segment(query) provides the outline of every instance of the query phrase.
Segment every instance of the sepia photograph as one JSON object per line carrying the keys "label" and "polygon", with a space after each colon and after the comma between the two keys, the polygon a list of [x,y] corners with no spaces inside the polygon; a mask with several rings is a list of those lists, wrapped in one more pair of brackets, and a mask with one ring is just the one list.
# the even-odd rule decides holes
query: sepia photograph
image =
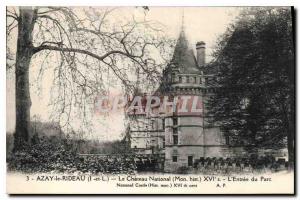
{"label": "sepia photograph", "polygon": [[295,148],[296,116],[295,31],[295,7],[201,7],[143,6],[109,7],[88,6],[6,6],[6,185],[8,194],[288,194],[295,195]]}

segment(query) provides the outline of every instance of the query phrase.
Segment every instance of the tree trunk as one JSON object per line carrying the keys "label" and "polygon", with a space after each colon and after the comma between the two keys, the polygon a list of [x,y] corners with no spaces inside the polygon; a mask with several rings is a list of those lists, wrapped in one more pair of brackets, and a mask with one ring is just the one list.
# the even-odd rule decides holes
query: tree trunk
{"label": "tree trunk", "polygon": [[33,54],[32,33],[35,21],[36,15],[36,11],[35,11],[29,7],[20,8],[20,14],[18,20],[18,28],[17,51],[16,55],[15,78],[15,87],[16,109],[16,124],[14,136],[14,150],[17,150],[23,147],[25,144],[30,142],[30,114],[31,100],[30,96],[29,73],[29,68],[31,59]]}

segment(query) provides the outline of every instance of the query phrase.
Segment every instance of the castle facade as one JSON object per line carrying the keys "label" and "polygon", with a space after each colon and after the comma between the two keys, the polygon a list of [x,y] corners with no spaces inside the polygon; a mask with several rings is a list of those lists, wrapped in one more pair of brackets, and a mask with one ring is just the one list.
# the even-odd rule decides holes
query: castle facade
{"label": "castle facade", "polygon": [[[163,71],[163,78],[159,87],[153,95],[159,96],[161,98],[167,96],[171,100],[178,99],[176,107],[172,112],[156,112],[156,114],[150,114],[146,113],[129,115],[130,121],[129,128],[130,126],[131,147],[136,154],[147,155],[155,155],[162,160],[164,171],[169,172],[175,172],[181,167],[192,167],[195,162],[201,158],[209,157],[224,158],[232,154],[232,150],[229,146],[229,138],[221,132],[219,127],[210,120],[212,116],[208,116],[206,105],[209,96],[213,94],[215,88],[209,83],[214,78],[214,74],[206,73],[205,66],[205,42],[198,42],[196,45],[196,57],[192,48],[190,48],[184,30],[182,29],[176,44],[171,62]],[[188,110],[192,107],[196,108],[197,112],[192,112]],[[180,109],[184,103],[188,111]],[[196,104],[192,103],[194,99],[198,99]]]}

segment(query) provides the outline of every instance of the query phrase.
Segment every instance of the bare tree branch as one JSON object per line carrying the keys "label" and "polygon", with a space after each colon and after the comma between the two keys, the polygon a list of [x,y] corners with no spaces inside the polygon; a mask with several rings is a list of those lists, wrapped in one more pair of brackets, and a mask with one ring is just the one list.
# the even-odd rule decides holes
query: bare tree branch
{"label": "bare tree branch", "polygon": [[15,16],[8,14],[5,16],[10,17],[18,21],[18,18]]}
{"label": "bare tree branch", "polygon": [[[162,32],[151,21],[138,21],[133,18],[115,19],[115,16],[120,17],[119,13],[114,14],[115,8],[109,9],[82,8],[82,9],[66,7],[37,7],[34,11],[34,27],[32,45],[30,45],[31,51],[38,60],[42,60],[39,66],[37,81],[41,81],[45,70],[53,68],[53,87],[51,90],[51,105],[53,109],[53,118],[63,122],[63,127],[71,127],[71,121],[75,114],[78,119],[85,120],[85,125],[89,121],[86,117],[90,107],[94,106],[94,102],[98,95],[108,94],[110,85],[117,83],[126,94],[132,93],[139,87],[154,87],[160,78],[160,72],[166,61],[163,57],[160,61],[154,59],[167,53],[166,47],[170,44],[162,35]],[[9,24],[11,29],[16,23],[16,22]],[[145,84],[150,82],[155,84]]]}
{"label": "bare tree branch", "polygon": [[[57,51],[70,52],[74,52],[88,55],[101,61],[102,61],[107,57],[112,54],[119,54],[127,56],[131,58],[137,57],[141,57],[139,56],[133,55],[120,51],[117,50],[108,52],[101,56],[98,56],[98,55],[86,50],[73,48],[65,48],[53,46],[47,45],[42,45],[38,47],[35,47],[34,49],[34,53],[37,53],[43,50],[52,50]],[[50,43],[50,42],[46,42],[46,43]],[[52,43],[56,43],[54,42],[52,42]]]}

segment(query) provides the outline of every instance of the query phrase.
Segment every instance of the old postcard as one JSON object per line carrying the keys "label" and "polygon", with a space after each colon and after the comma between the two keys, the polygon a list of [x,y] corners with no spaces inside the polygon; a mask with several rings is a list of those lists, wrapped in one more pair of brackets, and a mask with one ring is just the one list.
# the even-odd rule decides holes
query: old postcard
{"label": "old postcard", "polygon": [[294,194],[295,132],[295,98],[294,11],[292,7],[79,7],[6,7],[6,33],[7,37],[6,52],[6,99],[7,193],[14,194]]}

